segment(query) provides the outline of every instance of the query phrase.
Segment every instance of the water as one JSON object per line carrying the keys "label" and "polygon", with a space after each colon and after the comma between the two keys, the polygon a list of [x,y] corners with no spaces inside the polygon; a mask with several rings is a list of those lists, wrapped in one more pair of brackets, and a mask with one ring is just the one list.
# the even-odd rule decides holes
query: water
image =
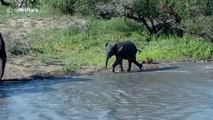
{"label": "water", "polygon": [[3,120],[168,120],[211,120],[213,111],[213,63],[189,63],[185,64],[178,64],[172,69],[167,69],[138,72],[128,73],[101,73],[90,76],[85,76],[69,78],[70,77],[60,78],[26,81],[10,81],[8,82],[4,81],[0,86],[0,119]]}

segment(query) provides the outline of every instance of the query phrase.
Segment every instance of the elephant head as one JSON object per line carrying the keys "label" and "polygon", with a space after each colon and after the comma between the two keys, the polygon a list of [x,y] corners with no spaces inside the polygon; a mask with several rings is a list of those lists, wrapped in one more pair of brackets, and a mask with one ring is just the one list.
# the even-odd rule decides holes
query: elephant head
{"label": "elephant head", "polygon": [[118,48],[117,44],[114,44],[114,45],[110,43],[106,43],[105,47],[106,45],[106,59],[105,68],[107,68],[107,66],[109,58],[111,58],[114,54],[116,57],[121,50],[122,50],[122,46]]}
{"label": "elephant head", "polygon": [[3,76],[6,62],[7,57],[5,49],[5,45],[1,32],[0,35],[0,81]]}
{"label": "elephant head", "polygon": [[114,52],[113,48],[114,50],[114,45],[110,44],[111,43],[106,43],[105,47],[106,45],[106,57],[105,70],[107,67],[109,58],[111,58],[113,56]]}

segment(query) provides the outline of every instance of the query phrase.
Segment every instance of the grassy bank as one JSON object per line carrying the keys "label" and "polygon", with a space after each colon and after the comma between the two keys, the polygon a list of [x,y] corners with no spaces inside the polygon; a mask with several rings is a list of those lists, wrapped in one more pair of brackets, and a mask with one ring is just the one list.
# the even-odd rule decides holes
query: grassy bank
{"label": "grassy bank", "polygon": [[[192,37],[187,35],[183,38],[169,37],[157,37],[155,36],[149,37],[140,26],[135,23],[131,21],[126,22],[121,18],[116,18],[109,20],[98,20],[90,18],[85,19],[79,18],[75,18],[75,22],[71,25],[66,28],[60,29],[51,29],[47,31],[41,30],[35,30],[29,34],[28,33],[28,38],[32,47],[33,53],[39,56],[42,62],[50,64],[55,61],[61,61],[64,65],[63,71],[66,72],[70,71],[74,71],[85,68],[90,69],[98,69],[104,67],[105,57],[105,46],[106,42],[115,42],[125,40],[129,40],[134,41],[137,47],[142,50],[143,53],[137,54],[137,60],[140,61],[147,57],[152,57],[155,61],[174,60],[188,59],[199,60],[206,60],[213,59],[213,47],[212,43],[205,42],[201,39]],[[110,59],[110,63],[112,63],[114,59]]]}

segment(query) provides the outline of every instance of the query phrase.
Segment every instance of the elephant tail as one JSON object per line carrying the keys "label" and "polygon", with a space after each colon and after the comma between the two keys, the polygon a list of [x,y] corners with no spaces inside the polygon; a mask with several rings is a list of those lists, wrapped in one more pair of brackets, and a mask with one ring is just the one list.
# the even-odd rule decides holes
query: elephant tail
{"label": "elephant tail", "polygon": [[140,54],[142,51],[137,49],[137,50]]}

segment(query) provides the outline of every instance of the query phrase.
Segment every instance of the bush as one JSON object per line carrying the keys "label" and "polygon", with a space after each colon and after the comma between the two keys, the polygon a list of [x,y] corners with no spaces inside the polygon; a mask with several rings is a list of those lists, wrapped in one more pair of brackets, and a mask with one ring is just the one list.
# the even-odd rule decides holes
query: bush
{"label": "bush", "polygon": [[46,10],[49,12],[53,12],[54,13],[56,12],[60,14],[73,14],[75,11],[74,7],[75,1],[76,0],[55,0],[47,1],[41,0],[39,1],[40,7],[41,9]]}
{"label": "bush", "polygon": [[210,42],[213,42],[213,17],[200,16],[196,16],[198,17],[194,17],[193,19],[187,20],[185,23],[186,28],[187,26],[187,33],[190,33],[192,35],[203,37],[204,39]]}
{"label": "bush", "polygon": [[83,15],[88,15],[86,16],[90,15],[93,15],[95,12],[95,6],[97,2],[95,1],[97,0],[77,0],[74,6],[75,8],[76,13]]}
{"label": "bush", "polygon": [[[48,11],[55,11],[61,14],[73,14],[75,13],[86,16],[93,16],[97,15],[97,10],[98,10],[96,6],[98,4],[101,2],[105,3],[107,0],[56,0],[46,1],[40,0],[39,3],[41,5],[42,9],[46,9]],[[109,1],[111,0],[108,0]]]}

